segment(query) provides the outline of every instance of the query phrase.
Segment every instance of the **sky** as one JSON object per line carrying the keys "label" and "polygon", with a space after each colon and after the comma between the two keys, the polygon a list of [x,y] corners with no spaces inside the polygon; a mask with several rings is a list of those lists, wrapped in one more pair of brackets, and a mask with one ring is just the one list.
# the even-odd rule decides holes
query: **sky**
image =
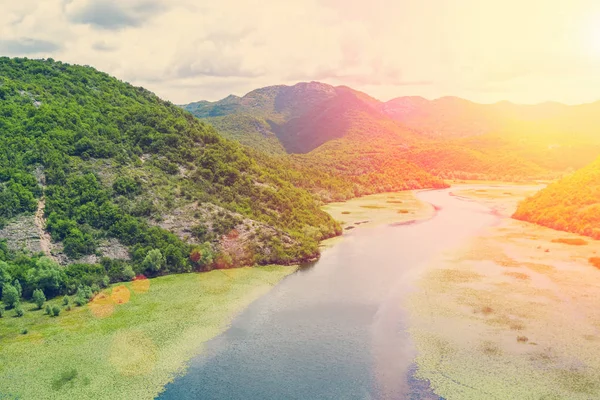
{"label": "sky", "polygon": [[428,97],[457,96],[484,103],[506,100],[521,103],[555,101],[571,104],[600,101],[600,1],[590,0],[210,0],[0,0],[0,55],[55,59],[66,62],[91,66],[138,86],[142,86],[177,104],[200,100],[217,100],[231,94],[242,95],[258,87],[312,80],[356,88],[382,100],[410,95]]}

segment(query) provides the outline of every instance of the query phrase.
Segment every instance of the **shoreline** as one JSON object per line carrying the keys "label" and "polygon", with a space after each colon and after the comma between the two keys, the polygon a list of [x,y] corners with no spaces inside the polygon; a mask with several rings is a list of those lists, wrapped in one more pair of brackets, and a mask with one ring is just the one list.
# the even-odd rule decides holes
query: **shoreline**
{"label": "shoreline", "polygon": [[[49,318],[40,310],[33,311],[34,305],[27,303],[25,316],[21,318],[5,317],[0,320],[0,398],[66,398],[93,399],[99,398],[124,399],[153,399],[175,378],[186,370],[188,361],[202,352],[203,344],[225,331],[233,319],[251,303],[266,293],[284,278],[298,270],[295,266],[267,266],[163,276],[146,281],[147,287],[140,287],[139,281],[117,284],[104,291],[105,295],[85,306],[62,312],[58,318]],[[58,298],[46,304],[61,304]],[[27,328],[27,334],[20,333]]]}

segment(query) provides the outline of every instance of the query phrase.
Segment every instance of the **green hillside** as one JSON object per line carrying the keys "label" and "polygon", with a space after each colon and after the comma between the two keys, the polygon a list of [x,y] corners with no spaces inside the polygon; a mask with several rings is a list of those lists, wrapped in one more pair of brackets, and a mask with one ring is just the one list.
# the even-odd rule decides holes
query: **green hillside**
{"label": "green hillside", "polygon": [[[368,187],[367,192],[375,192],[392,183],[394,187],[412,187],[415,182],[427,186],[435,185],[424,178],[427,173],[443,178],[490,179],[539,179],[559,176],[570,169],[578,168],[591,160],[591,155],[600,153],[600,142],[594,142],[589,135],[579,136],[577,141],[563,131],[557,134],[541,123],[557,108],[562,111],[568,105],[524,106],[503,103],[485,105],[451,97],[431,101],[417,97],[399,98],[383,103],[363,93],[344,86],[336,87],[316,82],[281,85],[257,89],[242,97],[231,96],[216,102],[203,101],[183,106],[198,117],[216,125],[224,136],[270,154],[281,154],[283,149],[297,160],[308,160],[312,166],[342,173],[343,178],[359,176],[365,171],[378,173],[378,179],[351,179],[354,184]],[[402,158],[404,162],[386,171],[378,168],[396,158]],[[403,175],[396,172],[403,169]]]}
{"label": "green hillside", "polygon": [[535,223],[555,229],[572,232],[600,239],[600,158],[596,161],[544,189],[522,202],[513,216],[514,218]]}
{"label": "green hillside", "polygon": [[323,201],[339,201],[362,195],[403,189],[447,186],[444,182],[411,162],[401,159],[402,150],[415,143],[432,141],[412,132],[383,114],[379,107],[379,102],[365,94],[343,86],[335,87],[315,81],[288,86],[283,85],[267,87],[255,90],[242,97],[231,96],[216,102],[202,101],[183,106],[188,111],[214,125],[223,136],[237,141],[262,153],[280,156],[290,152],[291,157],[277,157],[279,162],[288,175],[288,179],[298,186],[309,190]]}
{"label": "green hillside", "polygon": [[[19,280],[25,296],[42,285],[48,296],[75,291],[79,285],[102,285],[130,278],[135,274],[155,275],[238,265],[288,263],[311,259],[318,255],[318,240],[340,233],[340,226],[321,210],[311,194],[289,182],[279,163],[269,157],[253,158],[248,150],[236,143],[224,139],[209,125],[170,103],[162,100],[143,88],[134,87],[89,67],[76,66],[50,60],[9,59],[0,57],[0,219],[0,239],[5,238],[0,247],[0,282]],[[32,218],[39,206],[52,239],[45,253],[68,267],[58,268],[54,261],[39,261],[40,249],[15,244],[12,240]],[[120,248],[125,248],[125,254],[115,256]]]}

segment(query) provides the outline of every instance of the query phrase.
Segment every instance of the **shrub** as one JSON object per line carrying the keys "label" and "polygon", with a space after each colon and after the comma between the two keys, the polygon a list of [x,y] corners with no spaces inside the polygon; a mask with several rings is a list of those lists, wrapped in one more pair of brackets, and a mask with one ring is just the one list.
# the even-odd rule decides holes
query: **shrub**
{"label": "shrub", "polygon": [[22,334],[24,335],[28,333],[28,329],[27,328],[23,328],[25,329],[22,329],[21,334]]}
{"label": "shrub", "polygon": [[72,385],[74,381],[78,376],[78,372],[76,369],[72,369],[67,371],[63,371],[57,379],[53,381],[52,386],[54,390],[59,390],[64,386],[68,384]]}
{"label": "shrub", "polygon": [[70,298],[66,295],[65,295],[62,302],[64,306],[68,306],[70,302]]}
{"label": "shrub", "polygon": [[133,178],[124,176],[126,177],[119,177],[114,181],[113,185],[113,189],[116,194],[123,195],[129,195],[133,194],[134,195],[139,193],[141,188],[140,183]]}
{"label": "shrub", "polygon": [[50,305],[46,305],[45,310],[45,314],[50,315],[52,314],[52,310]]}
{"label": "shrub", "polygon": [[43,305],[46,300],[46,298],[42,290],[38,289],[35,289],[33,293],[32,298],[35,304],[37,305],[38,309],[42,309]]}
{"label": "shrub", "polygon": [[4,309],[2,308],[0,308],[0,318],[3,318],[4,314]]}
{"label": "shrub", "polygon": [[78,306],[82,306],[86,304],[91,300],[93,296],[93,291],[91,290],[93,289],[88,286],[79,286],[75,298],[75,304]]}
{"label": "shrub", "polygon": [[123,269],[122,275],[124,280],[129,281],[133,280],[135,277],[136,276],[131,265],[126,265]]}
{"label": "shrub", "polygon": [[165,263],[165,259],[159,249],[153,249],[148,252],[142,264],[144,269],[151,272],[158,272],[163,267]]}
{"label": "shrub", "polygon": [[3,285],[2,296],[2,300],[4,304],[5,304],[7,308],[14,308],[18,303],[20,298],[19,293],[17,288],[10,284],[6,283]]}
{"label": "shrub", "polygon": [[15,316],[18,317],[22,317],[24,315],[24,311],[22,307],[19,305],[18,304],[15,308]]}
{"label": "shrub", "polygon": [[55,306],[52,307],[52,316],[57,317],[58,317],[61,311],[60,307],[59,307],[55,305]]}
{"label": "shrub", "polygon": [[588,261],[594,266],[599,269],[600,269],[600,257],[590,257]]}

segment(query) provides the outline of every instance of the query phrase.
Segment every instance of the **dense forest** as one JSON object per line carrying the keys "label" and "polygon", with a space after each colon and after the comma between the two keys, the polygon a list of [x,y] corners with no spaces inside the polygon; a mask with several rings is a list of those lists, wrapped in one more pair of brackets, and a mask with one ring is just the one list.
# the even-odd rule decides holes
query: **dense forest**
{"label": "dense forest", "polygon": [[[5,283],[9,292],[29,297],[39,288],[48,296],[79,292],[85,297],[91,287],[98,288],[142,274],[148,276],[249,264],[288,263],[311,259],[318,256],[318,240],[341,233],[340,226],[321,210],[314,196],[293,183],[280,162],[265,155],[254,157],[252,151],[222,137],[210,126],[180,108],[162,100],[143,88],[135,87],[88,67],[70,65],[52,60],[11,59],[4,57],[0,59],[0,229],[0,238],[40,208],[52,240],[52,255],[16,247],[7,240],[0,241],[0,287]],[[114,243],[127,249],[125,257],[112,257],[100,243]],[[304,187],[322,185],[303,175]],[[353,193],[352,186],[338,182],[346,190]]]}
{"label": "dense forest", "polygon": [[572,232],[600,239],[600,158],[596,161],[557,182],[551,184],[546,188],[520,203],[513,217],[518,219],[535,223],[555,229]]}

